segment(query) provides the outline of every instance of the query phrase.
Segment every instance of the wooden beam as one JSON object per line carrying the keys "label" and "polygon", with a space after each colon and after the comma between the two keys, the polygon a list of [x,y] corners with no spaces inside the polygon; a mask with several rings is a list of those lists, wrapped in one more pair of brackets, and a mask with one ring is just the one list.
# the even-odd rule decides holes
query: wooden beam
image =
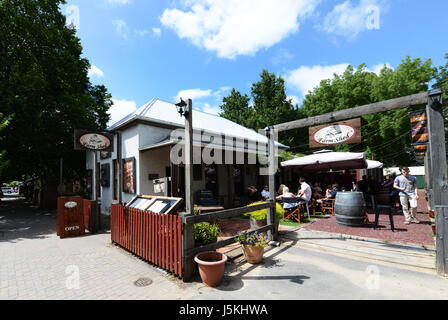
{"label": "wooden beam", "polygon": [[429,148],[430,181],[431,193],[431,205],[435,206],[436,236],[437,266],[438,273],[442,275],[448,274],[448,221],[447,217],[448,195],[446,147],[444,120],[442,106],[442,94],[441,90],[433,90],[429,92],[426,111],[428,124]]}
{"label": "wooden beam", "polygon": [[275,125],[272,127],[279,132],[289,130],[312,126],[337,121],[354,118],[365,115],[383,112],[407,107],[417,105],[427,104],[428,98],[428,93],[425,92],[389,100],[352,108],[346,109],[312,117]]}
{"label": "wooden beam", "polygon": [[264,203],[262,204],[245,207],[230,209],[217,212],[214,212],[198,215],[189,216],[185,217],[185,224],[194,224],[202,222],[212,222],[218,219],[223,219],[221,220],[227,219],[245,214],[251,212],[260,210],[265,209],[270,207],[270,203]]}

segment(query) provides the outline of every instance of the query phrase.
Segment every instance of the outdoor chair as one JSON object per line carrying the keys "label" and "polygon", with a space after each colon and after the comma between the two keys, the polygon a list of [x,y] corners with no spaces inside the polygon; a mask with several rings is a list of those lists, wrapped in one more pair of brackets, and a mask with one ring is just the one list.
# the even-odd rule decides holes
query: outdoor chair
{"label": "outdoor chair", "polygon": [[301,208],[304,215],[305,210],[306,210],[308,218],[309,220],[310,218],[309,206],[312,202],[311,200],[309,201],[303,201],[303,200],[299,202],[299,211]]}
{"label": "outdoor chair", "polygon": [[329,212],[332,214],[330,215],[334,215],[334,207],[335,199],[320,199],[322,200],[321,207],[322,213]]}
{"label": "outdoor chair", "polygon": [[298,204],[299,200],[298,198],[290,197],[282,197],[282,202],[285,203],[292,203],[296,204],[296,206],[292,208],[288,208],[284,209],[283,216],[283,221],[285,221],[285,219],[293,219],[300,223],[300,207]]}

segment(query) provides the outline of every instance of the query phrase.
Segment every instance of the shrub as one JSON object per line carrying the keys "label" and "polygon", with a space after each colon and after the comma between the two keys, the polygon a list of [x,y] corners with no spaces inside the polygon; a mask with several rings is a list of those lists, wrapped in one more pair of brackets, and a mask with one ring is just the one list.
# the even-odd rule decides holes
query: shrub
{"label": "shrub", "polygon": [[217,238],[219,231],[219,226],[216,224],[211,224],[207,222],[201,222],[203,223],[198,223],[194,225],[194,234],[195,244],[196,246],[200,246],[215,242]]}
{"label": "shrub", "polygon": [[[261,209],[263,210],[259,210],[251,212],[245,214],[245,216],[250,216],[256,220],[262,220],[267,218],[267,209]],[[280,203],[276,203],[276,215],[278,219],[284,218],[283,217],[283,209]],[[253,203],[248,205],[248,206],[252,206],[265,203],[266,202],[257,202]]]}

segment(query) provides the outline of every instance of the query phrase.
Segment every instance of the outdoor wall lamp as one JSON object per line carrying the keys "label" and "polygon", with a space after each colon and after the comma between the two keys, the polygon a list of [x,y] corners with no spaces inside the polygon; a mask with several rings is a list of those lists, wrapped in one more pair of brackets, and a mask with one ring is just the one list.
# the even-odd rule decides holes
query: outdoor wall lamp
{"label": "outdoor wall lamp", "polygon": [[185,108],[187,105],[187,103],[186,102],[182,100],[182,97],[181,100],[179,103],[175,104],[178,112],[181,116],[187,117],[188,116],[188,112],[185,109]]}

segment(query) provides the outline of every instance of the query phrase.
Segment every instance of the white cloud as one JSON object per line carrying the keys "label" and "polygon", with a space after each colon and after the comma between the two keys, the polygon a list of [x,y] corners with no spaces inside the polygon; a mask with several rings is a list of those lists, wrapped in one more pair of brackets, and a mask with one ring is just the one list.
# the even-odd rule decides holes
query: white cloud
{"label": "white cloud", "polygon": [[150,33],[149,32],[148,30],[134,30],[134,32],[140,36],[142,36],[142,37]]}
{"label": "white cloud", "polygon": [[261,49],[271,47],[285,38],[289,35],[298,31],[300,22],[313,12],[320,0],[285,0],[281,1],[269,0],[200,0],[196,1],[184,1],[185,11],[177,9],[166,9],[160,18],[162,25],[172,29],[179,37],[188,39],[196,46],[216,53],[218,57],[223,58],[233,59],[240,55],[252,55]]}
{"label": "white cloud", "polygon": [[201,98],[208,97],[212,95],[212,91],[211,89],[207,90],[195,89],[189,89],[187,90],[182,90],[176,95],[175,100],[176,101],[180,101],[181,97],[185,102],[188,99],[196,100]]}
{"label": "white cloud", "polygon": [[294,105],[292,106],[295,106],[300,103],[300,98],[298,96],[290,95],[292,96],[288,96],[287,99],[290,100],[292,101],[290,102]]}
{"label": "white cloud", "polygon": [[380,75],[381,70],[385,67],[390,68],[388,69],[393,69],[393,68],[390,63],[380,63],[372,67],[372,69],[367,68],[367,71],[373,72],[377,74],[378,75]]}
{"label": "white cloud", "polygon": [[287,49],[282,48],[280,49],[279,49],[277,54],[273,57],[271,59],[272,64],[276,65],[284,63],[291,61],[294,57],[294,54],[290,53]]}
{"label": "white cloud", "polygon": [[323,25],[321,28],[328,33],[332,33],[337,35],[346,37],[351,40],[356,38],[359,33],[366,30],[379,29],[381,24],[380,16],[385,11],[384,0],[361,0],[358,5],[355,5],[349,0],[341,4],[335,6],[331,12],[327,14]]}
{"label": "white cloud", "polygon": [[284,78],[288,85],[301,92],[303,97],[305,95],[319,85],[322,80],[329,79],[333,78],[334,73],[341,74],[345,71],[349,64],[347,63],[336,64],[338,65],[326,66],[322,66],[318,65],[310,67],[302,66],[297,69],[288,72]]}
{"label": "white cloud", "polygon": [[160,37],[161,35],[161,29],[159,28],[154,27],[152,28],[153,34],[155,37]]}
{"label": "white cloud", "polygon": [[108,126],[110,126],[117,122],[136,110],[137,110],[136,102],[134,101],[120,100],[116,100],[112,99],[113,104],[108,113],[112,116],[108,124]]}
{"label": "white cloud", "polygon": [[221,112],[221,110],[219,106],[211,106],[207,103],[205,103],[203,109],[204,112],[212,114],[217,115]]}
{"label": "white cloud", "polygon": [[103,71],[99,69],[99,68],[93,65],[92,64],[88,72],[88,76],[91,77],[95,76],[99,78],[102,78],[104,75]]}
{"label": "white cloud", "polygon": [[129,29],[126,22],[122,20],[114,20],[113,23],[116,28],[116,30],[122,37],[126,39],[127,38],[129,33]]}

